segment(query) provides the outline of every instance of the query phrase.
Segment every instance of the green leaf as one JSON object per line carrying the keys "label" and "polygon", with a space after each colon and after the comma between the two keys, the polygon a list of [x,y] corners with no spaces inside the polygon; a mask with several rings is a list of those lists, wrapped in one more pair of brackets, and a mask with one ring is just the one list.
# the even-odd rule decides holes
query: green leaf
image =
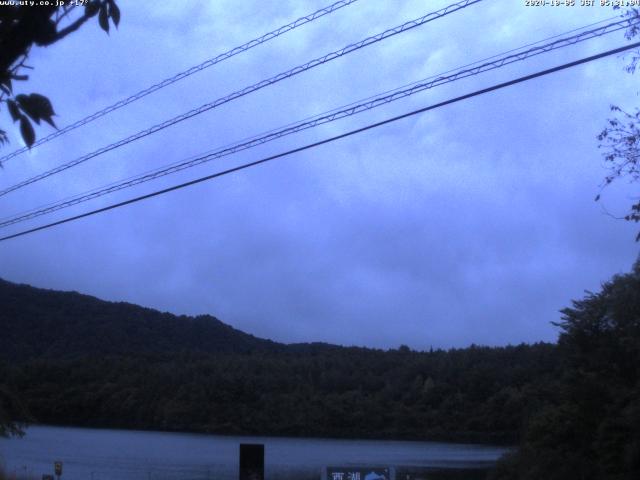
{"label": "green leaf", "polygon": [[35,140],[35,133],[33,128],[30,122],[26,116],[22,116],[20,122],[20,129],[22,137],[29,149],[34,144]]}
{"label": "green leaf", "polygon": [[27,114],[32,119],[38,124],[40,123],[40,115],[39,117],[36,107],[35,109],[30,100],[30,96],[23,94],[21,94],[15,97],[18,104],[21,110]]}
{"label": "green leaf", "polygon": [[55,115],[52,105],[49,99],[41,94],[33,93],[29,96],[29,100],[34,109],[38,112],[40,118],[44,120],[51,125],[55,127],[55,125],[52,120],[51,117]]}
{"label": "green leaf", "polygon": [[28,95],[20,94],[15,98],[20,108],[32,119],[39,124],[40,120],[44,120],[51,125],[55,127],[55,125],[51,117],[55,114],[50,100],[45,96],[35,93]]}
{"label": "green leaf", "polygon": [[55,123],[51,117],[43,117],[43,120],[53,127],[57,129],[57,127]]}
{"label": "green leaf", "polygon": [[7,100],[7,104],[9,112],[14,122],[20,119],[22,115],[21,114],[19,110],[19,108],[15,101],[11,100]]}
{"label": "green leaf", "polygon": [[115,1],[116,0],[109,0],[109,13],[115,26],[118,27],[120,20],[120,10]]}
{"label": "green leaf", "polygon": [[100,7],[99,16],[99,24],[102,29],[106,32],[108,33],[109,31],[108,13],[107,9],[106,4]]}

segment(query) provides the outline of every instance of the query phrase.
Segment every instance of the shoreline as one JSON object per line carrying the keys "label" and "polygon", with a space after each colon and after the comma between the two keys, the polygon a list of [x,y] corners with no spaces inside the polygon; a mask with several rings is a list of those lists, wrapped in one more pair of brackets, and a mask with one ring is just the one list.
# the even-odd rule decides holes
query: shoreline
{"label": "shoreline", "polygon": [[119,426],[81,425],[46,423],[32,423],[24,428],[25,436],[29,428],[35,427],[40,428],[52,428],[106,431],[119,431],[131,433],[168,434],[218,437],[227,439],[232,438],[251,438],[256,439],[265,438],[297,440],[304,439],[316,441],[338,442],[342,441],[349,442],[355,441],[368,442],[388,442],[434,444],[447,444],[474,447],[494,447],[509,450],[517,448],[516,444],[510,443],[471,441],[459,441],[450,439],[454,437],[432,438],[420,438],[364,437],[354,437],[344,436],[340,437],[316,436],[312,434],[301,435],[262,433],[224,433],[193,430],[162,430],[151,428],[130,428]]}

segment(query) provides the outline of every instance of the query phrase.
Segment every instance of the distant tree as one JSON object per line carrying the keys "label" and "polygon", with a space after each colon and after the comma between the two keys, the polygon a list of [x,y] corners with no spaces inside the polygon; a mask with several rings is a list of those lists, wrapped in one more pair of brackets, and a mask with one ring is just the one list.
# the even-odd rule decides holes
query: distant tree
{"label": "distant tree", "polygon": [[[604,148],[604,156],[610,172],[605,178],[603,184],[603,188],[618,179],[627,178],[636,183],[640,181],[640,110],[636,107],[634,112],[629,112],[616,105],[612,105],[611,110],[615,115],[607,121],[607,125],[597,137],[600,142],[600,148]],[[625,37],[630,40],[640,35],[640,8],[629,8],[624,15],[631,21],[631,26],[625,31]],[[637,200],[623,218],[628,221],[640,222],[640,199]],[[634,52],[626,69],[630,73],[635,73],[640,61],[640,53]],[[640,241],[640,231],[636,237],[636,241]],[[596,201],[600,200],[600,195],[596,195]]]}
{"label": "distant tree", "polygon": [[[21,135],[27,146],[33,145],[36,137],[32,121],[38,124],[42,120],[55,127],[53,117],[55,113],[49,98],[37,93],[14,95],[14,81],[28,81],[28,75],[24,74],[24,70],[32,68],[26,64],[32,46],[50,46],[76,31],[91,18],[97,15],[99,25],[105,32],[109,32],[109,19],[117,27],[120,20],[120,11],[115,0],[82,0],[78,2],[61,2],[51,1],[47,6],[13,5],[0,6],[0,104],[5,106],[12,120],[19,123]],[[9,139],[5,130],[0,129],[0,144],[7,143]],[[83,10],[78,6],[84,5]]]}

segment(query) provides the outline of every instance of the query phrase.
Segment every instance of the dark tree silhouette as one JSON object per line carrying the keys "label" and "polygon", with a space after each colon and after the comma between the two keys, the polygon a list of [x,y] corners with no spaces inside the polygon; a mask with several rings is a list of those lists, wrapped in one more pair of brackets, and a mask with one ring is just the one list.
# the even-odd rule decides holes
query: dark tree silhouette
{"label": "dark tree silhouette", "polygon": [[211,316],[192,317],[178,316],[128,304],[106,302],[84,295],[43,290],[0,280],[0,344],[0,378],[16,393],[38,422],[51,424],[227,433],[369,438],[437,439],[471,442],[514,442],[519,438],[524,420],[538,410],[557,374],[557,347],[549,344],[470,348],[417,352],[405,346],[387,351],[316,343],[288,345],[260,339],[234,329]]}
{"label": "dark tree silhouette", "polygon": [[[605,161],[611,172],[604,178],[603,187],[607,186],[616,180],[626,178],[637,183],[640,179],[640,109],[636,108],[634,112],[628,112],[615,105],[610,108],[615,115],[607,121],[607,125],[597,137],[604,152]],[[624,15],[631,20],[631,26],[625,31],[625,37],[630,40],[640,34],[640,8],[629,8]],[[632,205],[628,213],[622,217],[627,221],[640,222],[640,200]],[[640,59],[640,53],[634,52],[626,69],[630,73],[635,73]],[[636,237],[636,241],[640,241],[640,231]],[[600,200],[600,194],[596,196],[596,201]]]}
{"label": "dark tree silhouette", "polygon": [[539,479],[560,480],[623,480],[640,478],[640,349],[640,260],[629,274],[616,276],[609,282],[605,283],[599,293],[587,293],[584,299],[573,302],[573,306],[562,311],[562,321],[556,324],[562,330],[558,345],[563,375],[556,389],[553,401],[531,420],[519,451],[501,462],[494,478],[501,479],[535,480]]}
{"label": "dark tree silhouette", "polygon": [[[117,27],[120,20],[120,11],[115,0],[87,0],[79,2],[71,2],[58,6],[53,1],[47,6],[9,5],[0,7],[0,104],[5,106],[12,120],[19,123],[21,135],[27,146],[33,145],[36,137],[32,122],[39,124],[42,120],[55,127],[53,117],[55,113],[52,105],[48,98],[36,93],[15,95],[14,83],[28,80],[28,76],[24,72],[32,67],[26,64],[30,50],[34,45],[44,47],[50,46],[76,31],[91,18],[97,16],[99,25],[105,32],[109,32],[109,19]],[[0,129],[0,144],[7,143],[9,139],[5,130]]]}
{"label": "dark tree silhouette", "polygon": [[[42,120],[55,127],[53,117],[55,113],[52,105],[48,98],[38,93],[16,94],[14,90],[14,83],[29,80],[24,71],[33,68],[26,64],[31,49],[34,45],[43,47],[50,46],[76,31],[92,17],[97,16],[100,27],[108,33],[110,19],[117,28],[120,20],[120,12],[115,0],[88,0],[83,2],[68,2],[64,5],[57,5],[53,0],[49,6],[7,5],[0,7],[0,108],[5,107],[14,122],[19,122],[21,135],[27,146],[33,145],[36,137],[32,122],[39,124]],[[17,397],[6,384],[0,383],[0,436],[21,434],[21,424],[17,420],[28,420],[28,414]],[[5,130],[0,129],[0,145],[8,142],[8,136]]]}

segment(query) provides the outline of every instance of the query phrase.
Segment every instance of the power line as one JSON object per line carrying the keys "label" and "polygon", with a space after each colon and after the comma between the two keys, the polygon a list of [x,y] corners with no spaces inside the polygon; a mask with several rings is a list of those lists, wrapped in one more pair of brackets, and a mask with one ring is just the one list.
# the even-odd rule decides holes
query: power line
{"label": "power line", "polygon": [[636,48],[640,46],[640,41],[631,44],[577,60],[498,84],[400,115],[389,118],[351,131],[258,160],[211,174],[203,177],[107,206],[37,227],[6,236],[0,238],[0,241],[5,241],[100,213],[114,209],[197,184],[294,154],[326,144],[422,113],[501,89],[554,73],[583,64]]}
{"label": "power line", "polygon": [[[301,17],[294,21],[269,32],[242,45],[229,50],[188,69],[138,92],[77,121],[38,140],[32,145],[31,149],[48,142],[64,134],[89,123],[157,91],[214,65],[269,41],[297,28],[336,11],[357,1],[358,0],[341,0],[333,4]],[[30,150],[30,147],[23,147],[0,158],[0,163],[10,159]]]}
{"label": "power line", "polygon": [[157,132],[175,124],[183,121],[271,85],[294,76],[370,45],[438,19],[484,0],[463,0],[436,11],[428,14],[345,47],[262,81],[211,102],[123,139],[50,170],[8,187],[0,191],[0,197],[9,193],[78,165],[100,155]]}
{"label": "power line", "polygon": [[0,229],[88,201],[168,175],[266,143],[276,139],[373,109],[378,107],[435,87],[492,70],[545,53],[628,28],[629,20],[618,20],[607,25],[586,31],[500,58],[496,56],[490,57],[496,59],[471,68],[462,67],[457,70],[450,70],[454,74],[436,76],[393,90],[389,93],[367,99],[361,103],[354,103],[287,126],[230,146],[175,163],[169,166],[113,183],[70,198],[0,220]]}

